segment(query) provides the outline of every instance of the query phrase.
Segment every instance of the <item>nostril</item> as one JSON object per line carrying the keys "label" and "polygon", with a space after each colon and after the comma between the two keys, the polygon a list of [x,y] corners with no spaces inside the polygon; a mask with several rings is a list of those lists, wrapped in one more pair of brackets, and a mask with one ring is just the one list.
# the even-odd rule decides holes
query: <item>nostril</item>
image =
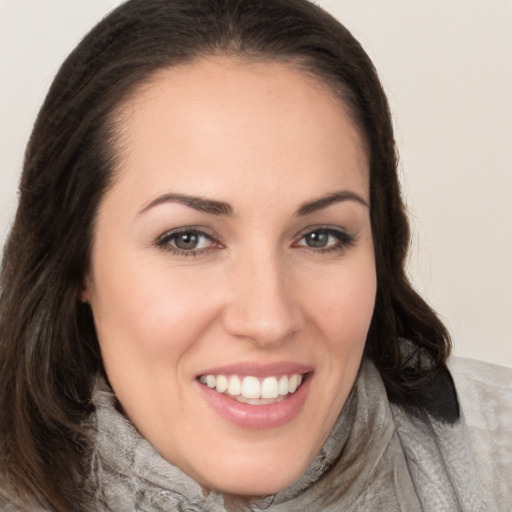
{"label": "nostril", "polygon": [[303,316],[296,300],[296,294],[292,293],[293,285],[289,267],[283,268],[277,255],[272,256],[267,249],[252,247],[251,254],[244,253],[244,260],[241,255],[237,260],[237,264],[232,267],[229,282],[229,297],[223,312],[223,320],[225,329],[234,336],[250,339],[264,346],[274,345],[282,342],[295,332],[300,330],[304,322]]}
{"label": "nostril", "polygon": [[284,342],[291,336],[302,328],[303,322],[300,312],[287,304],[276,305],[275,302],[273,307],[268,303],[264,305],[255,305],[254,303],[250,305],[238,304],[233,304],[225,309],[222,320],[226,331],[232,335],[238,337],[250,339],[263,346],[278,344]]}

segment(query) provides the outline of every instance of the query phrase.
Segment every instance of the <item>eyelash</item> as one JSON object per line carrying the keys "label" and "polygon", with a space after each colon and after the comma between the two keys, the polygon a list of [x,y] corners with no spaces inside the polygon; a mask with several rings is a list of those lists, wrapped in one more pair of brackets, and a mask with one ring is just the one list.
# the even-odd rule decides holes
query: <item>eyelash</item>
{"label": "eyelash", "polygon": [[[177,256],[194,257],[200,256],[214,249],[218,249],[223,247],[222,243],[201,229],[189,227],[186,227],[164,233],[155,240],[154,245],[159,248]],[[341,229],[326,227],[315,227],[303,232],[292,246],[311,250],[316,253],[324,254],[347,249],[356,243],[356,237],[347,233]],[[200,240],[204,239],[209,240],[210,244],[206,247],[200,248],[182,249],[173,244],[182,235],[187,235],[196,237]],[[335,238],[337,243],[324,247],[313,247],[298,243],[304,240],[309,235],[324,235]]]}
{"label": "eyelash", "polygon": [[[310,228],[300,236],[299,240],[293,245],[312,250],[315,252],[323,254],[345,250],[356,243],[356,237],[341,229],[329,227],[320,227]],[[305,240],[306,236],[315,234],[318,235],[327,235],[328,237],[332,237],[336,240],[335,244],[324,247],[317,247],[317,248],[305,245],[298,245],[298,242]]]}
{"label": "eyelash", "polygon": [[[206,253],[214,248],[219,248],[223,245],[201,229],[187,227],[167,232],[157,238],[154,244],[157,247],[177,256],[195,257]],[[198,237],[199,240],[204,239],[209,240],[211,244],[207,247],[197,249],[196,247],[189,250],[179,248],[172,244],[174,241],[174,244],[180,235],[189,235]]]}

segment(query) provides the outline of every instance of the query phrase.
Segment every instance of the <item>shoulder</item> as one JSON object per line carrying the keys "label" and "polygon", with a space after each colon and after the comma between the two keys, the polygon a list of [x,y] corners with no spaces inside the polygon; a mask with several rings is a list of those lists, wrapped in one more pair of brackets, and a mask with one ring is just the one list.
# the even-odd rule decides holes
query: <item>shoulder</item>
{"label": "shoulder", "polygon": [[478,385],[504,387],[512,390],[512,368],[507,367],[472,359],[452,356],[447,361],[448,367],[454,378],[459,377]]}
{"label": "shoulder", "polygon": [[497,508],[512,499],[512,369],[488,363],[463,358],[451,357],[448,361],[448,367],[454,379],[462,416],[466,424],[482,482],[489,500],[497,505]]}
{"label": "shoulder", "polygon": [[448,361],[448,367],[454,380],[462,411],[468,425],[484,428],[497,428],[498,424],[512,428],[512,369],[497,365],[465,358],[451,357]]}

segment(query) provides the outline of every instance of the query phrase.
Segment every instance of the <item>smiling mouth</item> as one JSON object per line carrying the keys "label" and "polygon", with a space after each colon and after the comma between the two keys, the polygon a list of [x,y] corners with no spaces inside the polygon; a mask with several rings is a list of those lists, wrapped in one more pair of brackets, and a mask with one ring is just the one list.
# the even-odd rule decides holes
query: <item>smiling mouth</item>
{"label": "smiling mouth", "polygon": [[240,377],[236,375],[225,375],[221,374],[217,375],[209,374],[200,376],[199,381],[204,385],[216,392],[230,397],[239,402],[251,405],[266,405],[279,402],[294,394],[300,387],[306,375],[295,373],[294,374],[279,376],[269,376],[262,378],[251,376]]}

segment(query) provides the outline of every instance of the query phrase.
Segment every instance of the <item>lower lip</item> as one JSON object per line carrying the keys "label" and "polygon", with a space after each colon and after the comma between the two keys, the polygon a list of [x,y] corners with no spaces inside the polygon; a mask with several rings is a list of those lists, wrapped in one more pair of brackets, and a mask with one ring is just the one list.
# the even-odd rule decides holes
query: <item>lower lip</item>
{"label": "lower lip", "polygon": [[307,374],[298,390],[283,400],[271,404],[261,405],[253,405],[242,403],[224,394],[219,393],[198,382],[199,386],[207,400],[214,410],[227,420],[236,425],[245,429],[257,429],[259,430],[277,428],[287,424],[297,417],[302,409],[309,392],[312,375]]}

